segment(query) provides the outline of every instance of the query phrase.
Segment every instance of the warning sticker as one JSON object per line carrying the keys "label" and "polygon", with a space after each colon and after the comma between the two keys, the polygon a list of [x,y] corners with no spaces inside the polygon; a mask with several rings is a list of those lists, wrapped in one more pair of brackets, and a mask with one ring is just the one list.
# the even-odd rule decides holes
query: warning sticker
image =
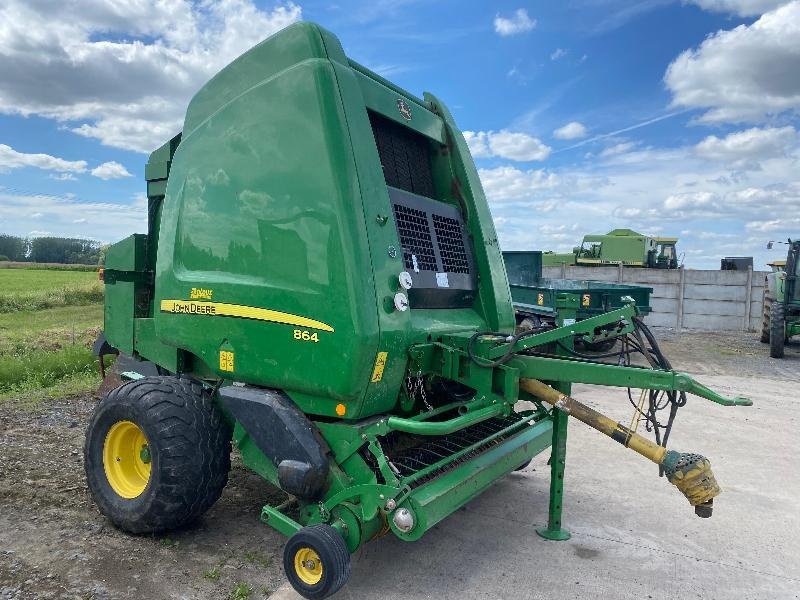
{"label": "warning sticker", "polygon": [[234,353],[231,351],[227,351],[221,350],[219,353],[219,366],[220,370],[230,372],[234,372]]}
{"label": "warning sticker", "polygon": [[591,298],[590,294],[583,294],[582,297],[581,305],[584,307],[589,307]]}
{"label": "warning sticker", "polygon": [[380,382],[382,379],[388,355],[388,352],[378,352],[377,354],[375,363],[371,379],[372,383]]}

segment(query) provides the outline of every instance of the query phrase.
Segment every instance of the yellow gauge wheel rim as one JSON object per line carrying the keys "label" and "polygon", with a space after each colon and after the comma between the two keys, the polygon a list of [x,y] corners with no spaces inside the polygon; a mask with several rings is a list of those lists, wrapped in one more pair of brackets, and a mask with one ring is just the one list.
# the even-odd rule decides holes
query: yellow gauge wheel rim
{"label": "yellow gauge wheel rim", "polygon": [[110,428],[106,436],[103,447],[103,461],[104,469],[108,482],[114,491],[120,496],[127,499],[133,499],[142,494],[146,488],[150,478],[151,466],[150,450],[147,438],[142,430],[134,423],[130,421],[119,421]]}
{"label": "yellow gauge wheel rim", "polygon": [[323,570],[321,561],[318,554],[314,549],[307,547],[302,547],[295,553],[294,562],[295,571],[298,577],[307,585],[316,585],[322,578]]}

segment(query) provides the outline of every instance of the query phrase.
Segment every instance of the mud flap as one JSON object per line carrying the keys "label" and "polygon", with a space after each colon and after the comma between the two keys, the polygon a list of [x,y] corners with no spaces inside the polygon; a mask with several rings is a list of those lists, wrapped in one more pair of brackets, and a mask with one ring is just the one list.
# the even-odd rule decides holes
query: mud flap
{"label": "mud flap", "polygon": [[283,490],[302,499],[317,500],[325,490],[329,469],[327,447],[307,418],[285,394],[279,391],[252,387],[224,386],[217,392],[223,405],[241,425],[264,455],[271,460],[277,469],[279,484]]}

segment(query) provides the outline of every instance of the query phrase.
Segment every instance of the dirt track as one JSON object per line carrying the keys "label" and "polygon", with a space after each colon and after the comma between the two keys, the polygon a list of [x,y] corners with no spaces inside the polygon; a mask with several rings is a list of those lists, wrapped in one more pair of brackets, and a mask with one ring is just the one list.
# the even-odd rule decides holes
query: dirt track
{"label": "dirt track", "polygon": [[[89,396],[51,402],[30,413],[0,405],[0,599],[57,598],[99,599],[126,598],[265,598],[283,582],[281,564],[282,536],[257,521],[261,506],[281,493],[242,468],[235,456],[229,483],[220,501],[193,527],[164,536],[136,537],[117,532],[95,509],[85,488],[82,459],[84,429],[95,400]],[[800,344],[789,345],[784,361],[769,360],[766,345],[759,344],[754,334],[681,334],[664,330],[656,332],[675,368],[697,374],[730,375],[797,382],[800,371]],[[240,583],[252,592],[248,595],[233,595]]]}

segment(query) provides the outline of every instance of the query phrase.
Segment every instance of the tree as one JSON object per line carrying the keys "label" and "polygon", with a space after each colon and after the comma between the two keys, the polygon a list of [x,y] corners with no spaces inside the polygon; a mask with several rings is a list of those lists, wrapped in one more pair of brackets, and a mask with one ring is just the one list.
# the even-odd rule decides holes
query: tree
{"label": "tree", "polygon": [[34,262],[80,264],[98,264],[100,245],[97,241],[72,238],[48,237],[39,237],[30,241],[30,257]]}
{"label": "tree", "polygon": [[0,234],[0,255],[6,256],[9,261],[26,261],[29,244],[28,239],[17,236],[5,234]]}

